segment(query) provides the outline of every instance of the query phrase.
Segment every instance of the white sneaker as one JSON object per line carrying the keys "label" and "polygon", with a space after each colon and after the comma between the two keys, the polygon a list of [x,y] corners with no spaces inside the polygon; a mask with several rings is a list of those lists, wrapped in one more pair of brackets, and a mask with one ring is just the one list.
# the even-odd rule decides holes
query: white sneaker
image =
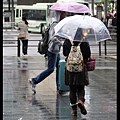
{"label": "white sneaker", "polygon": [[22,55],[23,58],[27,58],[29,56],[27,54],[23,55],[25,54]]}
{"label": "white sneaker", "polygon": [[21,55],[24,56],[24,54]]}
{"label": "white sneaker", "polygon": [[23,55],[26,56],[28,56],[28,54]]}
{"label": "white sneaker", "polygon": [[28,79],[29,84],[30,82],[31,88],[31,89],[34,93],[35,95],[36,93],[36,89],[35,91],[36,84],[33,83],[32,79]]}

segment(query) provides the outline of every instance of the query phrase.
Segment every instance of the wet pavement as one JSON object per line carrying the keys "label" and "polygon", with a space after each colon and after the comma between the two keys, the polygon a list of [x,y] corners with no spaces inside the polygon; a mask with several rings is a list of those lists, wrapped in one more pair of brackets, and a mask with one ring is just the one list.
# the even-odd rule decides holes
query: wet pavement
{"label": "wet pavement", "polygon": [[88,112],[87,116],[81,114],[79,108],[78,111],[78,116],[76,117],[72,117],[71,114],[71,109],[69,99],[69,92],[66,92],[62,94],[58,94],[56,90],[55,81],[55,72],[54,72],[42,82],[37,85],[36,89],[37,93],[33,95],[29,84],[28,83],[27,79],[33,77],[34,77],[39,74],[42,70],[46,68],[46,62],[43,56],[37,55],[39,56],[29,56],[25,58],[21,57],[9,56],[4,56],[3,59],[3,119],[6,120],[116,120],[117,118],[117,84],[116,86],[117,80],[117,65],[116,63],[117,61],[115,57],[96,57],[96,69],[93,71],[89,72],[89,77],[90,83],[87,87],[86,85],[85,105]]}

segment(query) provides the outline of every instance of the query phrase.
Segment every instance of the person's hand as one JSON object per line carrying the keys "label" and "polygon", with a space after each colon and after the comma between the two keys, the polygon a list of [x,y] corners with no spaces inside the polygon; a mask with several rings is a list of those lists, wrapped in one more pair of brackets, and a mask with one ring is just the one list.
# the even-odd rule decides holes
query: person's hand
{"label": "person's hand", "polygon": [[88,59],[88,60],[91,59],[92,59],[92,57],[91,55]]}

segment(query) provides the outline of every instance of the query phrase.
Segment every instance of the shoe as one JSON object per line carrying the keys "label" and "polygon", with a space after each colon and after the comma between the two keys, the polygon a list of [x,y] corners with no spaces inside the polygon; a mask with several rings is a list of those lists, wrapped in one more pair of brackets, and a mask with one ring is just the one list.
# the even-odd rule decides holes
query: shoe
{"label": "shoe", "polygon": [[32,79],[28,79],[29,82],[31,86],[31,90],[35,93],[33,94],[36,94],[36,89],[35,91],[36,84],[33,83]]}
{"label": "shoe", "polygon": [[59,94],[59,90],[57,90],[58,95]]}
{"label": "shoe", "polygon": [[26,54],[24,54],[23,57],[28,57],[28,55]]}
{"label": "shoe", "polygon": [[85,107],[83,102],[80,100],[78,102],[78,106],[80,109],[82,114],[85,115],[87,114],[87,111]]}
{"label": "shoe", "polygon": [[71,115],[73,116],[77,116],[77,110],[72,110]]}
{"label": "shoe", "polygon": [[73,116],[77,116],[77,105],[73,105],[75,106],[72,106],[72,110],[71,115]]}
{"label": "shoe", "polygon": [[27,54],[22,54],[23,57],[27,57],[29,55]]}

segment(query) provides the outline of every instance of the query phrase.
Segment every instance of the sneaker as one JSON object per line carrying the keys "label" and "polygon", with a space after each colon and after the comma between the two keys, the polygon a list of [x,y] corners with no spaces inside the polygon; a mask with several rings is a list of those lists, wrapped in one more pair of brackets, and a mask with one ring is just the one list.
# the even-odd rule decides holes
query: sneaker
{"label": "sneaker", "polygon": [[85,107],[83,102],[80,100],[78,102],[78,106],[80,109],[82,114],[85,115],[87,114],[87,111]]}
{"label": "sneaker", "polygon": [[31,90],[35,93],[33,94],[36,94],[36,89],[35,91],[36,84],[33,83],[32,79],[28,79],[29,82],[31,86]]}
{"label": "sneaker", "polygon": [[22,57],[28,57],[28,54],[22,54]]}

